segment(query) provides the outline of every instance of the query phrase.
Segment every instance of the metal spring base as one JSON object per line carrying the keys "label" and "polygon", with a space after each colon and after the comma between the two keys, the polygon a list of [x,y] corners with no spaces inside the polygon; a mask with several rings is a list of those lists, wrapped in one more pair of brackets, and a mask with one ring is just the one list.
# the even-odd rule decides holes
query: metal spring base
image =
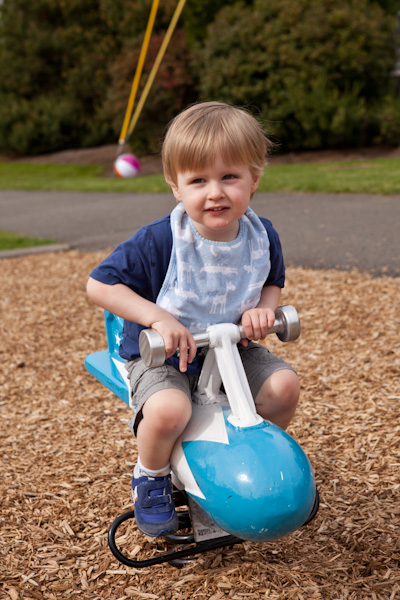
{"label": "metal spring base", "polygon": [[[160,564],[167,563],[179,568],[196,559],[199,555],[215,549],[224,548],[231,548],[236,544],[241,543],[245,540],[232,535],[227,535],[213,539],[203,541],[199,542],[195,542],[194,533],[178,533],[164,535],[163,538],[168,542],[175,545],[175,548],[157,556],[152,558],[140,560],[131,559],[122,554],[118,548],[115,540],[117,531],[120,525],[126,521],[134,518],[134,509],[117,517],[109,528],[108,537],[108,543],[111,551],[120,563],[126,566],[136,568],[142,568]],[[178,512],[180,530],[191,528],[190,516],[188,510]],[[308,518],[303,526],[311,522],[317,514],[319,505],[319,494],[317,489],[313,508]],[[187,504],[185,500],[186,496],[184,492],[174,491],[174,499],[176,507],[181,507]]]}
{"label": "metal spring base", "polygon": [[[193,532],[185,533],[173,533],[162,536],[164,540],[176,547],[158,556],[149,559],[137,560],[131,559],[123,555],[117,546],[115,540],[117,529],[123,522],[134,518],[134,509],[123,514],[116,518],[109,529],[108,538],[109,547],[114,556],[123,564],[130,567],[141,568],[164,563],[168,563],[178,568],[196,559],[198,555],[208,551],[220,548],[229,548],[243,540],[232,535],[228,535],[214,539],[197,542],[195,540]],[[191,524],[190,516],[188,510],[178,511],[179,525],[180,530],[191,529]],[[187,504],[186,494],[174,489],[174,501],[176,507],[181,507]]]}

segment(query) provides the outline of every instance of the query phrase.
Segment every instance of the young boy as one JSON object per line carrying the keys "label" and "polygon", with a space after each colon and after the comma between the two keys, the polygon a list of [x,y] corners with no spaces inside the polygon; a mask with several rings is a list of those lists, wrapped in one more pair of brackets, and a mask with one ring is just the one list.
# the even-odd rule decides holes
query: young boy
{"label": "young boy", "polygon": [[[217,102],[192,105],[173,120],[166,134],[162,152],[164,175],[178,203],[170,215],[142,228],[131,238],[119,246],[91,274],[87,287],[88,295],[94,302],[125,320],[120,355],[125,359],[131,386],[132,403],[137,408],[131,426],[137,440],[139,458],[133,473],[132,486],[136,520],[141,532],[153,537],[178,530],[178,521],[172,497],[169,461],[173,446],[191,418],[191,397],[196,385],[202,362],[202,353],[198,353],[192,334],[214,323],[227,322],[242,323],[246,334],[239,348],[258,414],[283,428],[287,427],[296,409],[299,395],[299,381],[293,369],[265,348],[249,341],[264,338],[274,321],[274,310],[278,306],[285,271],[279,238],[270,221],[256,216],[248,206],[265,168],[269,142],[260,124],[247,111]],[[139,356],[138,339],[141,328],[154,328],[164,339],[167,361],[163,367],[146,368]]]}

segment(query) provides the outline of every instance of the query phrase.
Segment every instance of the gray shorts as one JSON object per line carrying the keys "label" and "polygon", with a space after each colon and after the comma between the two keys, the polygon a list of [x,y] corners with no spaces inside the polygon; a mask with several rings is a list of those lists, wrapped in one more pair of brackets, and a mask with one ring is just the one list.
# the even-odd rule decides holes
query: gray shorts
{"label": "gray shorts", "polygon": [[[158,367],[146,367],[140,357],[126,363],[130,385],[130,404],[135,407],[135,413],[129,424],[135,436],[142,416],[142,408],[147,399],[157,392],[166,389],[178,389],[184,392],[190,399],[197,385],[199,376],[180,372],[172,366],[168,364]],[[282,359],[272,353],[267,348],[250,341],[247,347],[238,344],[239,351],[254,400],[265,380],[275,372],[284,369],[296,371]]]}

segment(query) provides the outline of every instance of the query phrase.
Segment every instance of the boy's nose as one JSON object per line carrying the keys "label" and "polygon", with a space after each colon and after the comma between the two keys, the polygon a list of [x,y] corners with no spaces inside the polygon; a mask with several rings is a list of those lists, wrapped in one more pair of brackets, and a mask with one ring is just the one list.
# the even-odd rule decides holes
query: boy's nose
{"label": "boy's nose", "polygon": [[214,182],[210,182],[209,186],[208,187],[208,191],[207,195],[209,199],[217,199],[221,198],[224,194],[223,189],[220,183],[216,181]]}

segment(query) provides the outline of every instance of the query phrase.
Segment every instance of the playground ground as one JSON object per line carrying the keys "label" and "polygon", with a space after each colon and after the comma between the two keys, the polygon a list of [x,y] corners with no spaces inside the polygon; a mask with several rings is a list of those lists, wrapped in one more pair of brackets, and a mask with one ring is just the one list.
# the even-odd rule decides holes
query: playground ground
{"label": "playground ground", "polygon": [[[0,273],[2,320],[0,423],[2,446],[0,570],[0,597],[13,600],[26,599],[66,600],[70,598],[124,600],[130,598],[177,600],[230,598],[236,600],[268,598],[276,600],[394,600],[400,597],[399,487],[400,445],[399,401],[400,397],[399,278],[358,272],[289,267],[283,302],[295,304],[303,322],[301,339],[286,346],[271,337],[268,344],[297,368],[302,384],[301,404],[289,431],[299,441],[313,464],[321,497],[320,511],[312,524],[277,542],[261,544],[245,542],[228,551],[213,551],[178,571],[168,564],[139,571],[124,567],[114,559],[107,547],[107,530],[114,517],[131,508],[130,479],[136,456],[136,445],[128,430],[129,408],[84,372],[84,355],[106,347],[102,311],[90,304],[84,293],[87,275],[106,253],[73,251],[3,259]],[[157,554],[163,542],[149,542],[131,526],[118,541],[125,552],[140,557]]]}
{"label": "playground ground", "polygon": [[[88,273],[106,255],[107,250],[74,250],[2,259],[0,266],[2,337],[0,352],[0,436],[1,440],[0,517],[0,597],[9,600],[127,599],[182,600],[262,599],[285,600],[395,600],[400,598],[400,507],[400,425],[399,414],[400,388],[400,279],[397,273],[386,275],[383,262],[379,274],[349,264],[343,269],[289,264],[282,303],[290,303],[297,307],[302,323],[302,335],[296,342],[284,345],[271,335],[267,345],[297,368],[302,386],[301,403],[289,430],[305,450],[313,466],[321,498],[320,512],[310,525],[277,542],[260,544],[247,542],[225,551],[212,551],[178,571],[169,564],[137,571],[123,566],[114,559],[107,546],[107,528],[118,514],[131,509],[130,480],[137,450],[127,426],[131,411],[83,369],[85,355],[106,347],[102,311],[89,303],[84,292]],[[132,525],[117,540],[124,552],[138,558],[152,556],[164,548],[162,541],[147,541]]]}

